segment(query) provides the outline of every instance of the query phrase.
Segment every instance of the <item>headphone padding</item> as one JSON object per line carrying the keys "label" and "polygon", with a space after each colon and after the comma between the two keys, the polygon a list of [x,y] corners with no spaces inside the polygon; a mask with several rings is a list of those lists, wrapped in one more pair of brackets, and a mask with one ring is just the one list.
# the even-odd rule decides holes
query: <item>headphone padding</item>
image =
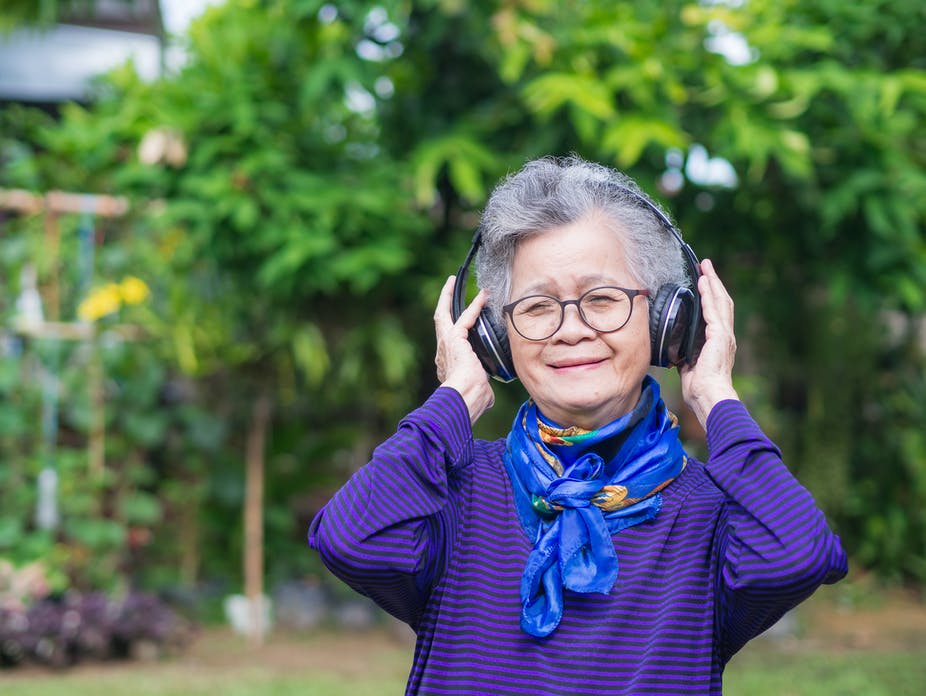
{"label": "headphone padding", "polygon": [[689,338],[691,331],[691,319],[695,304],[694,296],[689,289],[679,285],[665,284],[659,290],[650,307],[650,317],[651,365],[661,367],[669,367],[680,363],[687,359],[686,351],[690,343]]}
{"label": "headphone padding", "polygon": [[516,379],[507,331],[495,321],[494,317],[488,309],[484,309],[478,318],[476,329],[480,338],[479,347],[483,353],[480,357],[491,376],[502,382],[509,382]]}

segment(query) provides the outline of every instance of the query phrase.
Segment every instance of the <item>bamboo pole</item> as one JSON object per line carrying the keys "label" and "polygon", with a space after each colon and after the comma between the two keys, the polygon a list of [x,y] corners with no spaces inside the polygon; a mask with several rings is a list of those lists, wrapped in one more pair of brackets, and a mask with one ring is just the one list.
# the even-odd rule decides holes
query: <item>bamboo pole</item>
{"label": "bamboo pole", "polygon": [[91,473],[98,481],[102,480],[105,470],[106,415],[105,408],[105,376],[102,358],[99,354],[95,353],[90,359],[89,387],[90,395],[90,404],[92,417],[89,435],[88,447],[89,465]]}
{"label": "bamboo pole", "polygon": [[[13,324],[13,328],[17,334],[29,337],[43,339],[86,341],[92,340],[98,333],[95,325],[88,322],[61,322],[45,321],[40,323],[17,322]],[[129,324],[121,324],[107,328],[103,334],[112,336],[121,341],[137,341],[145,339],[145,333],[142,327]]]}
{"label": "bamboo pole", "polygon": [[50,277],[45,289],[45,314],[49,321],[56,322],[60,316],[59,258],[60,252],[60,228],[58,222],[58,213],[49,210],[44,218],[45,236],[45,251],[50,259],[51,269]]}
{"label": "bamboo pole", "polygon": [[260,646],[264,639],[264,606],[263,569],[264,559],[263,536],[263,508],[266,437],[270,422],[271,408],[270,398],[263,393],[255,402],[252,412],[246,447],[246,479],[244,517],[244,560],[245,594],[248,600],[250,638],[252,646]]}
{"label": "bamboo pole", "polygon": [[45,211],[57,214],[66,213],[88,213],[101,217],[119,217],[125,215],[129,209],[128,198],[101,194],[87,194],[59,191],[49,191],[43,195],[20,189],[0,189],[0,208],[12,210],[28,214],[33,214]]}

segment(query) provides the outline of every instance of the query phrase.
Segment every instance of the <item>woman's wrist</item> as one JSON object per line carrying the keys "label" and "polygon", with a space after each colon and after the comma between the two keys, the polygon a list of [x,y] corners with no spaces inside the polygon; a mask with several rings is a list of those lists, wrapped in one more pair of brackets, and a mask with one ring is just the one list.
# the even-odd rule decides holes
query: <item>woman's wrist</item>
{"label": "woman's wrist", "polygon": [[459,393],[465,404],[469,413],[471,424],[474,424],[479,417],[494,404],[494,395],[487,379],[482,383],[478,383],[471,380],[459,381],[449,378],[439,386],[453,389]]}
{"label": "woman's wrist", "polygon": [[705,390],[690,401],[688,405],[697,418],[702,427],[706,429],[706,425],[707,419],[714,407],[722,401],[729,400],[739,400],[738,394],[731,384],[717,385]]}

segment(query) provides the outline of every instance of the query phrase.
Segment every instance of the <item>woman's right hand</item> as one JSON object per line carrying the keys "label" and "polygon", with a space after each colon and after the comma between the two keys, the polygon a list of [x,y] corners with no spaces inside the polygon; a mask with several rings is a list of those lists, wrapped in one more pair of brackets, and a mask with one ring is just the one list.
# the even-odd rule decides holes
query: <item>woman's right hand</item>
{"label": "woman's right hand", "polygon": [[434,316],[437,344],[435,360],[437,375],[442,387],[452,388],[460,393],[468,409],[471,423],[475,423],[478,418],[494,404],[494,394],[489,383],[489,379],[482,365],[468,341],[468,332],[475,324],[487,298],[485,291],[481,291],[454,323],[451,311],[452,298],[456,277],[451,275],[443,286]]}

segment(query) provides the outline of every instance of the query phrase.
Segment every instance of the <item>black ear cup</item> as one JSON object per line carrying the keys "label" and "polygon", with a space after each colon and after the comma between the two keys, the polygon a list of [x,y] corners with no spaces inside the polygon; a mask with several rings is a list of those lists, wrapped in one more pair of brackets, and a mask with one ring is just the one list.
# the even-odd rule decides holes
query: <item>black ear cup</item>
{"label": "black ear cup", "polygon": [[[501,382],[510,382],[516,379],[507,332],[504,326],[497,323],[488,309],[483,309],[474,325],[468,332],[468,338],[474,352],[479,359],[488,375]],[[451,313],[452,318],[455,323],[466,307],[465,299],[468,268],[481,242],[481,228],[476,232],[469,252],[464,262],[458,270],[452,298]]]}
{"label": "black ear cup", "polygon": [[698,258],[666,215],[654,204],[644,196],[628,189],[622,189],[648,208],[678,243],[683,256],[690,287],[668,284],[660,288],[650,307],[651,365],[662,367],[676,366],[683,363],[694,364],[705,342],[705,324],[701,310],[700,294],[697,287],[698,279],[701,275]]}
{"label": "black ear cup", "polygon": [[488,374],[492,377],[502,382],[510,382],[516,379],[507,331],[496,322],[489,310],[482,310],[475,326],[469,333],[469,341]]}
{"label": "black ear cup", "polygon": [[687,361],[691,354],[692,338],[692,323],[693,315],[696,311],[696,303],[692,291],[682,286],[667,284],[660,288],[650,307],[651,364],[660,367],[671,367]]}

